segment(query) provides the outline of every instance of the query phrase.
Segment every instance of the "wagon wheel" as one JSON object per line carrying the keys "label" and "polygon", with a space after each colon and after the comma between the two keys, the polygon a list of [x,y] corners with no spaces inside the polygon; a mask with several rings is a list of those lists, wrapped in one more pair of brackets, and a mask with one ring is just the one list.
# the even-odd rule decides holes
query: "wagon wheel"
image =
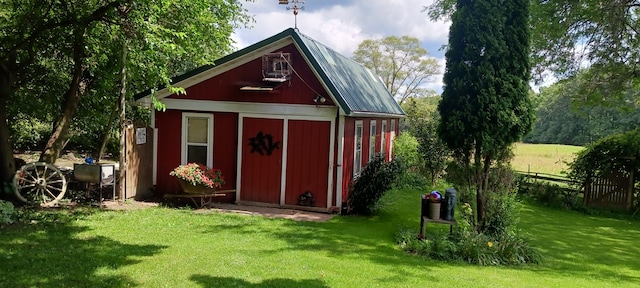
{"label": "wagon wheel", "polygon": [[16,188],[16,194],[17,198],[24,202],[31,203],[38,203],[42,206],[53,206],[63,197],[66,191],[67,183],[66,178],[58,168],[51,164],[43,162],[37,162],[35,163],[30,163],[20,168],[16,173],[14,177],[14,185]]}

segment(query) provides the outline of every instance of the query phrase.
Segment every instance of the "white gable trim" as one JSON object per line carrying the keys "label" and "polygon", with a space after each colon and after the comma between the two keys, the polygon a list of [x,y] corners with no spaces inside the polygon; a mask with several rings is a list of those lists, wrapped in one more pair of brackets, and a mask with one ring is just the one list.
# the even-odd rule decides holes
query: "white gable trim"
{"label": "white gable trim", "polygon": [[[293,43],[293,39],[290,37],[284,37],[284,38],[269,44],[221,64],[213,67],[210,69],[176,83],[172,84],[175,87],[188,88],[209,79],[261,57],[262,55],[284,47]],[[166,87],[156,92],[156,99],[162,99],[173,94]],[[136,101],[148,104],[151,104],[150,94]]]}

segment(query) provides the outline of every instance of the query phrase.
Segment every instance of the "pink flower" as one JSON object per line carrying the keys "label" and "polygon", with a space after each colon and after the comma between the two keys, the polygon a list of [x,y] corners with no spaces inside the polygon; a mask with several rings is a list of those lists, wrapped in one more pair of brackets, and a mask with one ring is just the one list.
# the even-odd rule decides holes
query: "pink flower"
{"label": "pink flower", "polygon": [[213,189],[221,187],[225,182],[221,174],[221,169],[209,168],[201,164],[195,163],[187,163],[189,164],[179,166],[169,173],[170,175],[189,182],[194,185],[203,185]]}

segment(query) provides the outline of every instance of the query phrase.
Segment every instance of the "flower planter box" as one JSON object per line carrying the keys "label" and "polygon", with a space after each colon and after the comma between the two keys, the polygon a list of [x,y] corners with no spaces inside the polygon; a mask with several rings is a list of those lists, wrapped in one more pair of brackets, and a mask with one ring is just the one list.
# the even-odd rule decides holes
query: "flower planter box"
{"label": "flower planter box", "polygon": [[189,194],[215,194],[216,190],[203,185],[193,185],[190,183],[182,179],[178,178],[178,181],[184,193]]}

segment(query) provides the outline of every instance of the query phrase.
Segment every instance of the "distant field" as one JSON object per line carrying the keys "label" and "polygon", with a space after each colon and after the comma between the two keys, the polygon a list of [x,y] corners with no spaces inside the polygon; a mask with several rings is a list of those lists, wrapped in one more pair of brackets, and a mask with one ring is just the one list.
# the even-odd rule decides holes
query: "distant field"
{"label": "distant field", "polygon": [[517,143],[514,150],[515,156],[512,161],[512,165],[515,170],[522,171],[527,171],[560,175],[562,171],[566,170],[567,166],[564,162],[570,162],[575,158],[575,153],[583,149],[581,146],[576,146],[553,144],[531,144]]}

